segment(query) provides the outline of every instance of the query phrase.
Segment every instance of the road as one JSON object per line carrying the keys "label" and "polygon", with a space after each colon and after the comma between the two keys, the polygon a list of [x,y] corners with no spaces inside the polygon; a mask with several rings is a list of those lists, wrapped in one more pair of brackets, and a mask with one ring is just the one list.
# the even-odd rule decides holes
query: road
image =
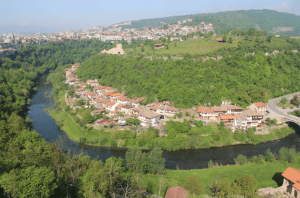
{"label": "road", "polygon": [[270,100],[267,105],[268,109],[271,113],[278,115],[276,116],[281,116],[296,123],[300,124],[300,118],[289,114],[290,109],[283,109],[276,106],[277,103],[280,102],[283,97],[287,97],[285,98],[290,99],[295,95],[299,95],[300,93],[300,92],[296,92],[298,93],[295,93],[280,97]]}

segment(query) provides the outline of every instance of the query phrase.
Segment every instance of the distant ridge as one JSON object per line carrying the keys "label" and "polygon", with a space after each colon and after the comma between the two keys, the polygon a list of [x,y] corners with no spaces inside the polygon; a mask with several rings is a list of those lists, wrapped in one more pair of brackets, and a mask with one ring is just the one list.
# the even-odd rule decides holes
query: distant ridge
{"label": "distant ridge", "polygon": [[294,36],[300,36],[299,27],[300,29],[300,17],[294,14],[279,12],[272,10],[241,10],[237,11],[230,11],[214,13],[200,14],[166,17],[162,18],[146,19],[141,20],[131,21],[131,25],[123,26],[121,28],[134,28],[141,29],[144,27],[151,28],[155,28],[159,27],[163,25],[161,22],[172,24],[177,23],[177,21],[189,18],[194,18],[193,22],[187,23],[185,25],[199,25],[201,21],[205,21],[207,23],[212,23],[214,27],[218,30],[232,30],[238,28],[243,30],[247,30],[252,27],[258,29],[267,30],[271,34],[284,34]]}

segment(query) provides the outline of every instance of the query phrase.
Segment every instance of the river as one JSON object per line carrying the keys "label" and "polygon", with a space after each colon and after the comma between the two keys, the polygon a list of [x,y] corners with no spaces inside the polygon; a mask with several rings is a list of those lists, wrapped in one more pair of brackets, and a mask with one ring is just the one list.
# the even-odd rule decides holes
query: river
{"label": "river", "polygon": [[[240,154],[250,157],[255,155],[264,154],[267,149],[270,148],[272,152],[278,153],[281,147],[294,148],[298,151],[300,151],[299,139],[299,133],[295,134],[292,134],[280,140],[277,140],[256,145],[237,145],[214,148],[206,149],[193,149],[173,151],[164,151],[163,156],[166,160],[166,169],[176,169],[176,166],[183,170],[208,168],[207,167],[210,160],[219,164],[225,165],[230,164],[228,165],[234,164],[234,159]],[[47,91],[50,95],[53,87],[49,84],[39,84],[37,93],[33,97],[29,112],[27,116],[33,120],[33,128],[48,142],[54,142],[61,136],[65,138],[64,146],[70,149],[74,152],[78,153],[82,151],[94,159],[98,159],[104,161],[108,158],[114,156],[125,159],[125,154],[127,149],[119,148],[102,147],[82,145],[69,139],[65,133],[61,131],[52,118],[43,109],[48,106],[55,108],[53,100],[48,96],[44,95]]]}

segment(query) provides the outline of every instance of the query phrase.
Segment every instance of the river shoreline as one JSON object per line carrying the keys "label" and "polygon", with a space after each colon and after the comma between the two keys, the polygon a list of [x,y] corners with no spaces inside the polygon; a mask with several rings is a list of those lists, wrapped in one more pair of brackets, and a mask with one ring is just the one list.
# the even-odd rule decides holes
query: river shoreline
{"label": "river shoreline", "polygon": [[[294,148],[298,151],[300,151],[300,138],[298,133],[295,133],[279,140],[270,141],[265,143],[260,143],[256,145],[250,144],[243,144],[218,147],[212,147],[208,149],[184,149],[173,151],[163,150],[163,156],[166,160],[165,169],[174,170],[178,167],[182,170],[203,169],[208,167],[208,163],[211,159],[215,163],[226,165],[231,165],[235,164],[234,159],[240,154],[241,154],[249,158],[256,155],[265,154],[265,151],[270,148],[273,153],[279,153],[280,148],[284,147],[289,148]],[[81,144],[69,138],[70,135],[60,129],[57,125],[52,117],[44,110],[47,106],[55,109],[54,101],[48,96],[43,95],[47,90],[50,96],[53,88],[50,84],[45,85],[39,84],[37,92],[32,98],[32,102],[30,106],[28,117],[33,121],[32,123],[34,130],[38,132],[46,141],[51,143],[57,141],[60,137],[64,138],[64,147],[76,153],[83,152],[88,155],[93,159],[98,159],[105,162],[108,158],[113,156],[125,159],[125,156],[127,149],[122,147],[113,147],[93,145],[87,145]],[[149,149],[142,149],[148,153]]]}

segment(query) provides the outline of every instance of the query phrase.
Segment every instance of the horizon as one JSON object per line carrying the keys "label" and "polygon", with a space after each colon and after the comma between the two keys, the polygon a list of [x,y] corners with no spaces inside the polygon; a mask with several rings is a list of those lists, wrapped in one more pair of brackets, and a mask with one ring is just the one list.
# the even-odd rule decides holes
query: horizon
{"label": "horizon", "polygon": [[[218,0],[202,3],[203,2],[187,1],[183,6],[180,1],[170,2],[160,2],[155,0],[153,1],[162,4],[159,8],[155,5],[150,5],[137,1],[131,1],[131,4],[120,2],[118,7],[106,2],[105,3],[92,0],[83,5],[83,3],[77,0],[71,4],[67,2],[60,2],[56,0],[50,2],[42,3],[35,0],[31,0],[31,3],[17,1],[17,5],[10,2],[3,2],[5,9],[1,10],[0,21],[0,34],[5,34],[12,33],[17,34],[24,33],[45,33],[65,31],[75,31],[93,27],[106,26],[127,21],[137,21],[141,20],[180,16],[217,13],[229,11],[254,10],[272,10],[296,15],[300,16],[300,1],[298,0],[278,1],[272,1],[268,0],[263,2],[256,0],[252,1],[251,4],[247,3],[242,4],[236,0],[232,0],[220,3]],[[202,9],[194,9],[199,7]]]}

